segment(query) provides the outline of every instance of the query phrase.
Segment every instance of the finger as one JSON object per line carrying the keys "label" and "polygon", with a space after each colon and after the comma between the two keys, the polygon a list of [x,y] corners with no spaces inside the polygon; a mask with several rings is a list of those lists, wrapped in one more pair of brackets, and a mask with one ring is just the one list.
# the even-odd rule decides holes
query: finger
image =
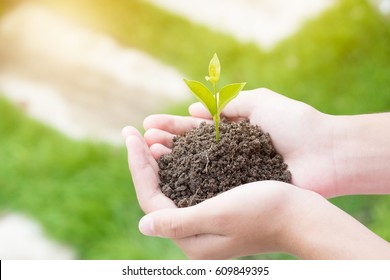
{"label": "finger", "polygon": [[144,135],[144,138],[146,142],[149,147],[157,143],[165,146],[169,148],[172,147],[172,140],[175,135],[160,129],[151,128],[146,131]]}
{"label": "finger", "polygon": [[140,137],[142,137],[138,130],[134,127],[130,126],[127,126],[122,129],[122,135],[124,138],[125,140],[128,136],[132,135]]}
{"label": "finger", "polygon": [[188,109],[191,116],[199,118],[208,119],[212,119],[212,117],[209,111],[205,108],[203,104],[199,102],[198,102],[190,105]]}
{"label": "finger", "polygon": [[[231,209],[241,209],[243,205],[247,206],[246,203],[251,202],[247,205],[257,205],[258,201],[258,196],[253,194],[266,191],[270,189],[277,192],[280,188],[273,188],[273,184],[255,182],[244,185],[246,186],[238,187],[206,200],[194,206],[177,209],[168,209],[151,213],[150,215],[145,216],[145,220],[141,220],[140,225],[140,231],[146,235],[158,236],[177,239],[202,234],[212,234],[225,236],[231,234],[232,230],[231,222],[239,224],[236,220],[237,214]],[[259,188],[259,184],[265,187]]]}
{"label": "finger", "polygon": [[213,220],[200,204],[191,207],[172,209],[166,209],[154,212],[142,218],[139,223],[139,229],[144,235],[153,236],[157,236],[169,238],[178,239],[201,234],[218,234],[218,233],[209,221]]}
{"label": "finger", "polygon": [[[262,95],[266,94],[267,89],[256,89],[258,90],[244,91],[242,92],[225,107],[222,113],[227,118],[235,120],[236,119],[248,119],[251,115],[257,102],[256,100]],[[194,117],[201,118],[211,118],[211,116],[207,109],[199,102],[190,105],[189,110],[190,114]]]}
{"label": "finger", "polygon": [[256,99],[257,99],[259,94],[260,94],[258,90],[254,90],[250,91],[244,91],[240,92],[238,96],[229,103],[227,105],[224,109],[222,113],[222,114],[228,118],[234,118],[232,119],[239,118],[250,118],[251,115],[254,109],[257,102]]}
{"label": "finger", "polygon": [[126,143],[128,151],[128,160],[130,169],[138,200],[141,207],[146,214],[156,210],[172,207],[175,207],[173,202],[162,193],[159,187],[159,180],[157,170],[153,167],[158,165],[150,153],[149,149],[144,141],[136,135],[129,134],[126,139]]}
{"label": "finger", "polygon": [[177,135],[182,134],[185,132],[197,127],[203,122],[205,121],[212,124],[212,121],[206,120],[201,118],[197,118],[184,116],[162,115],[151,115],[144,120],[144,127],[147,131],[152,128],[163,130],[170,133]]}
{"label": "finger", "polygon": [[156,143],[158,144],[153,144],[150,148],[151,153],[155,160],[159,159],[162,155],[169,154],[171,151],[172,150],[163,145]]}
{"label": "finger", "polygon": [[[158,167],[154,159],[151,155],[149,151],[149,149],[147,145],[144,145],[144,139],[140,133],[137,129],[131,126],[128,126],[122,129],[122,134],[125,138],[126,140],[129,136],[133,136],[139,139],[142,143],[143,144],[139,146],[143,151],[145,156],[149,163],[149,165],[150,163],[157,174],[158,170]],[[128,149],[129,152],[129,147],[127,147]]]}
{"label": "finger", "polygon": [[[289,98],[265,88],[260,88],[253,90],[243,91],[224,108],[222,114],[228,118],[246,118],[250,119],[254,114],[258,115],[265,116],[271,111],[279,111],[286,107],[286,102],[292,102]],[[280,113],[283,114],[283,111]]]}

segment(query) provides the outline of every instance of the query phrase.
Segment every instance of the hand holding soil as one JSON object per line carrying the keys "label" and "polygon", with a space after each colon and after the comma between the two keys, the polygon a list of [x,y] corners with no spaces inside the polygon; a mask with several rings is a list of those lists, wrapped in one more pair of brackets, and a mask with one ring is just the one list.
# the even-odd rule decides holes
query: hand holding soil
{"label": "hand holding soil", "polygon": [[274,148],[269,134],[262,132],[259,127],[251,125],[248,121],[232,122],[223,120],[219,125],[220,141],[215,142],[215,130],[213,126],[203,123],[197,128],[187,132],[183,135],[174,137],[172,150],[169,154],[163,155],[157,160],[159,168],[160,186],[163,193],[174,201],[178,207],[186,207],[195,205],[238,186],[253,182],[267,180],[275,180],[290,183],[291,179],[291,174],[281,156]]}
{"label": "hand holding soil", "polygon": [[[330,138],[332,134],[332,118],[328,115],[322,113],[310,106],[283,96],[267,89],[258,89],[240,93],[238,97],[230,102],[224,110],[222,115],[226,118],[233,121],[249,120],[252,125],[258,125],[265,132],[270,134],[273,145],[278,153],[280,153],[292,174],[292,183],[297,186],[315,191],[326,197],[334,197],[336,184],[334,170],[330,167],[333,159],[329,156],[332,152],[332,142]],[[173,136],[182,134],[199,126],[201,122],[205,121],[212,124],[212,118],[207,110],[199,102],[190,106],[189,110],[192,117],[186,117],[166,115],[152,115],[145,119],[144,124],[146,131],[145,140],[150,148],[153,156],[157,160],[160,156],[171,152]]]}
{"label": "hand holding soil", "polygon": [[[147,215],[140,222],[140,231],[146,235],[172,238],[188,257],[197,259],[228,258],[264,252],[285,252],[307,259],[369,259],[390,258],[390,245],[347,214],[328,202],[323,196],[328,197],[346,194],[373,193],[390,193],[390,165],[390,132],[384,129],[390,121],[390,114],[365,115],[349,117],[337,117],[323,114],[306,104],[292,100],[265,89],[242,93],[226,107],[223,113],[226,118],[236,121],[247,119],[253,124],[260,124],[263,130],[271,134],[274,146],[284,158],[293,174],[293,185],[272,181],[255,182],[238,187],[191,207],[177,209],[173,201],[162,193],[159,184],[157,158],[171,151],[173,137],[198,126],[205,121],[212,124],[209,113],[198,103],[190,107],[191,117],[156,115],[148,117],[144,122],[146,132],[143,138],[134,127],[126,127],[123,132],[128,150],[129,165],[140,205]],[[367,166],[367,159],[373,159],[371,164]],[[372,143],[379,144],[372,147]]]}

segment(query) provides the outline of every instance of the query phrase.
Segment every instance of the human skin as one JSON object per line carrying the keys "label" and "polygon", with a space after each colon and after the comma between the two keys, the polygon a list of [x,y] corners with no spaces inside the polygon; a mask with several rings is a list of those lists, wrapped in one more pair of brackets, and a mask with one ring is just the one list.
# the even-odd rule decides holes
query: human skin
{"label": "human skin", "polygon": [[[365,115],[352,117],[336,117],[324,114],[303,103],[289,99],[266,89],[243,92],[224,109],[224,116],[232,120],[249,119],[251,123],[260,125],[263,130],[270,133],[275,147],[283,156],[293,175],[293,185],[270,181],[258,182],[241,186],[195,206],[183,209],[176,209],[172,201],[163,195],[158,186],[158,169],[156,158],[170,151],[173,136],[198,126],[203,121],[211,119],[208,113],[199,103],[190,107],[191,118],[166,115],[149,116],[144,122],[146,132],[143,138],[135,128],[128,127],[123,130],[129,154],[129,164],[141,208],[148,214],[140,221],[140,229],[144,234],[172,238],[189,258],[230,258],[244,255],[267,252],[285,252],[307,259],[317,259],[390,258],[389,244],[322,197],[359,193],[389,193],[389,183],[390,145],[390,137],[385,135],[384,124],[390,120],[390,114]],[[374,163],[367,167],[367,159]],[[382,145],[371,145],[378,142]]]}
{"label": "human skin", "polygon": [[[379,194],[390,193],[390,162],[390,129],[386,130],[390,121],[390,113],[350,116],[335,116],[324,114],[304,103],[290,99],[266,89],[259,89],[243,92],[224,109],[223,115],[232,120],[249,119],[252,124],[257,124],[265,131],[270,133],[274,146],[283,157],[293,175],[293,184],[300,187],[314,191],[328,198],[348,194]],[[185,117],[166,115],[153,115],[145,119],[144,124],[146,131],[145,140],[156,158],[162,154],[169,152],[173,135],[182,133],[190,129],[198,126],[200,122],[211,118],[208,112],[199,102],[191,106],[189,110],[192,117]]]}

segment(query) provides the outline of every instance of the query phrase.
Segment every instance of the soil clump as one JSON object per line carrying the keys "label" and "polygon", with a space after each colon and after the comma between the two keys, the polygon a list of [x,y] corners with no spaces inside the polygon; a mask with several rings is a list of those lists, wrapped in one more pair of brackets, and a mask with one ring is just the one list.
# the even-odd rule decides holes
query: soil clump
{"label": "soil clump", "polygon": [[266,180],[275,180],[291,183],[291,174],[281,155],[273,147],[269,133],[265,133],[257,126],[253,126],[248,121],[232,122],[224,120],[219,124],[220,134],[220,141],[216,143],[214,126],[203,123],[197,128],[189,131],[182,135],[174,137],[173,142],[172,152],[160,157],[158,161],[161,191],[179,207],[186,207],[194,205],[240,185],[252,182]]}

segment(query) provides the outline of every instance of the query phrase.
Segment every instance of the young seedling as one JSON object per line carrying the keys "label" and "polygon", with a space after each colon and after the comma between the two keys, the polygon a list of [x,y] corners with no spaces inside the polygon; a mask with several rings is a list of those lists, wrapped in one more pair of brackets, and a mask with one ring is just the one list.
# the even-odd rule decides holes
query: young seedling
{"label": "young seedling", "polygon": [[228,103],[236,97],[243,88],[246,83],[235,83],[227,85],[223,87],[218,91],[216,85],[220,77],[221,68],[219,60],[216,53],[210,61],[209,68],[209,76],[205,76],[207,81],[211,82],[212,86],[212,91],[202,83],[194,80],[188,80],[184,79],[185,82],[195,96],[208,110],[213,118],[215,127],[216,142],[220,141],[219,140],[219,129],[220,115],[222,111]]}

